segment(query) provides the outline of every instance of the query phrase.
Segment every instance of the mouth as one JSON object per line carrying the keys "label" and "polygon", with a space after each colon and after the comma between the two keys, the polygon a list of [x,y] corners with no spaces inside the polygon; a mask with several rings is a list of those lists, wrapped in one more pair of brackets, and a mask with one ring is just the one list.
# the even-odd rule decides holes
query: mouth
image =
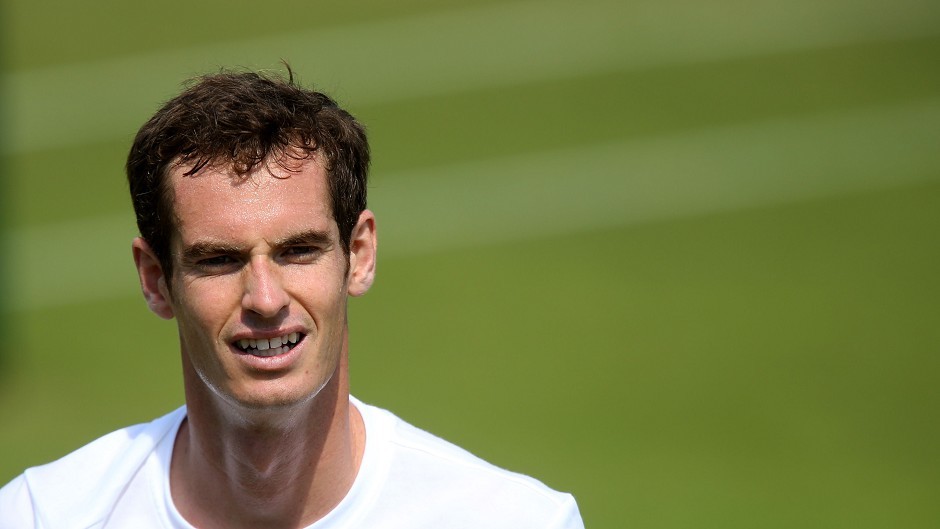
{"label": "mouth", "polygon": [[302,333],[294,332],[285,335],[266,339],[248,339],[244,338],[236,341],[233,345],[242,352],[253,356],[264,357],[270,357],[285,354],[296,346],[306,335]]}

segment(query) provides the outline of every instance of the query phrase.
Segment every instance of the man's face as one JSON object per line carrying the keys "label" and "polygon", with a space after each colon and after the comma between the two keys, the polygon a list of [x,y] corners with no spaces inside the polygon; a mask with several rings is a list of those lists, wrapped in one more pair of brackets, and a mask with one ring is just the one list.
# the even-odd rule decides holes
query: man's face
{"label": "man's face", "polygon": [[[256,408],[296,404],[315,396],[335,374],[346,347],[346,296],[365,293],[371,283],[374,251],[374,226],[370,212],[365,212],[353,233],[349,258],[343,252],[336,223],[331,214],[328,186],[322,164],[313,159],[305,161],[298,172],[288,172],[273,162],[257,170],[246,179],[233,178],[223,171],[207,168],[195,176],[182,177],[180,168],[167,175],[173,191],[177,230],[170,247],[174,266],[171,288],[161,279],[155,282],[158,300],[167,305],[156,305],[143,287],[155,313],[177,318],[184,366],[192,391],[210,391],[235,405]],[[143,284],[146,272],[137,258]]]}

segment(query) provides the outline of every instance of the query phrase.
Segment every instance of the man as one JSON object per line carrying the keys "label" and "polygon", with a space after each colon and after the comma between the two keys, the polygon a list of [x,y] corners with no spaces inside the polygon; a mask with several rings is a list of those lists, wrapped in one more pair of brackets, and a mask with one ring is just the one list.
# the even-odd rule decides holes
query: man
{"label": "man", "polygon": [[573,497],[553,491],[533,479],[496,468],[384,411],[349,396],[347,297],[365,294],[374,279],[376,260],[376,219],[366,207],[366,178],[370,155],[363,127],[325,95],[298,87],[293,81],[251,73],[225,73],[204,77],[165,105],[140,129],[128,157],[127,172],[140,234],[131,248],[148,308],[160,317],[177,319],[186,406],[154,421],[109,434],[54,463],[30,469],[0,490],[0,527],[58,528],[299,528],[583,528]]}

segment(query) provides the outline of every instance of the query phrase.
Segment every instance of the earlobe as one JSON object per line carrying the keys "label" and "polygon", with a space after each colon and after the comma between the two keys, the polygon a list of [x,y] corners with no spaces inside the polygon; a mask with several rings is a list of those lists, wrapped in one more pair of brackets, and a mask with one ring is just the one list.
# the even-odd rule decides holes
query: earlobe
{"label": "earlobe", "polygon": [[134,260],[138,273],[142,292],[146,302],[151,311],[161,318],[170,319],[174,317],[172,306],[170,302],[169,293],[163,271],[159,261],[149,245],[142,237],[136,237],[132,243],[132,248]]}
{"label": "earlobe", "polygon": [[366,293],[372,285],[375,276],[377,240],[374,214],[369,210],[364,210],[360,215],[351,235],[350,242],[348,289],[349,294],[353,296],[360,296]]}

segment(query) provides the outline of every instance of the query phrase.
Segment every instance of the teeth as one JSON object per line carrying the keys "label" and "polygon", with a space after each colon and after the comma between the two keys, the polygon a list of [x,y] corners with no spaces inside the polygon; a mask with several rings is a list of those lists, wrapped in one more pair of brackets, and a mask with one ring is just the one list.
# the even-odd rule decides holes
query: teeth
{"label": "teeth", "polygon": [[267,357],[275,356],[286,353],[290,349],[286,346],[282,346],[277,348],[270,348],[266,350],[258,350],[256,356]]}
{"label": "teeth", "polygon": [[296,344],[300,338],[300,333],[294,332],[287,335],[266,339],[241,339],[237,342],[239,347],[243,350],[259,356],[273,356],[285,353],[291,349],[287,344]]}

